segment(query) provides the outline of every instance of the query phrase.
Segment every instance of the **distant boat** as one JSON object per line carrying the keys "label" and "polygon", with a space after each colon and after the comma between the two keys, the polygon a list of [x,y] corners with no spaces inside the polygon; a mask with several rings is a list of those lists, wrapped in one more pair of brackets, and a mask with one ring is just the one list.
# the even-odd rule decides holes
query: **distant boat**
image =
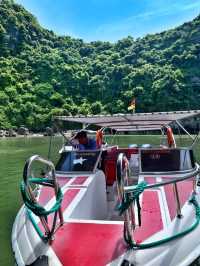
{"label": "distant boat", "polygon": [[[25,164],[21,189],[24,203],[15,220],[12,232],[12,246],[17,265],[46,265],[100,266],[104,265],[135,266],[139,265],[156,266],[181,266],[190,265],[200,254],[200,194],[198,185],[200,168],[194,157],[193,149],[198,137],[191,136],[180,122],[200,115],[200,110],[196,111],[151,113],[137,114],[120,114],[103,116],[55,117],[55,121],[64,121],[81,123],[85,125],[95,125],[102,129],[96,133],[98,146],[96,150],[78,150],[68,144],[64,144],[60,152],[60,157],[55,168],[53,163],[37,155],[30,157]],[[148,131],[159,130],[162,134],[162,142],[155,145],[130,143],[129,147],[121,148],[115,145],[105,144],[102,134],[107,127],[116,133],[128,131]],[[191,145],[187,147],[177,147],[171,126],[175,123],[191,138]],[[37,177],[34,173],[34,166],[36,162],[44,165],[47,170]]]}

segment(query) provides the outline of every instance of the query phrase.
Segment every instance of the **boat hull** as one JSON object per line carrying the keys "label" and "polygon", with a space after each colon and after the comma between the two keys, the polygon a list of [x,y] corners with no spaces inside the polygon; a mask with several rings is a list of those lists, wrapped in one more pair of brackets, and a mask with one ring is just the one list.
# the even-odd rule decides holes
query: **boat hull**
{"label": "boat hull", "polygon": [[[50,243],[44,243],[35,230],[28,216],[25,206],[20,209],[14,223],[12,233],[12,245],[17,265],[29,265],[35,261],[41,256],[47,256],[48,260],[49,266],[70,265],[78,266],[93,265],[99,266],[108,265],[122,265],[123,261],[127,260],[135,266],[144,265],[152,266],[159,265],[166,266],[189,265],[199,256],[200,244],[200,226],[185,236],[158,246],[146,249],[129,249],[123,238],[123,220],[113,220],[114,215],[110,211],[110,204],[113,200],[108,198],[106,188],[105,177],[102,171],[98,171],[94,174],[77,176],[76,175],[66,176],[58,175],[57,178],[62,190],[64,197],[62,205],[64,220],[65,224],[57,229],[54,236],[54,240]],[[196,218],[193,205],[187,200],[192,190],[192,182],[184,181],[179,187],[181,202],[181,206],[182,218],[177,218],[173,197],[173,188],[169,186],[166,188],[158,188],[144,192],[141,199],[142,214],[141,212],[142,226],[136,228],[134,235],[135,240],[139,243],[148,243],[162,239],[173,235],[186,229],[192,225]],[[52,206],[55,200],[54,195],[49,188],[41,188],[38,197],[39,203],[44,205],[47,209]],[[152,177],[140,176],[139,181],[152,182]],[[34,216],[35,221],[42,230],[39,218]],[[197,187],[196,200],[200,203],[199,191]],[[52,224],[52,219],[50,215],[48,222]],[[154,180],[160,181],[161,177],[154,178]]]}

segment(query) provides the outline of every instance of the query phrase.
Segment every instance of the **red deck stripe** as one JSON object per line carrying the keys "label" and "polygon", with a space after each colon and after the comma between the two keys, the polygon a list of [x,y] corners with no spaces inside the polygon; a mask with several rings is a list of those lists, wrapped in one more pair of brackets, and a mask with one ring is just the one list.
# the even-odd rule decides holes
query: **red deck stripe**
{"label": "red deck stripe", "polygon": [[64,197],[62,203],[62,211],[64,212],[75,197],[78,193],[80,190],[81,189],[69,189],[65,192]]}
{"label": "red deck stripe", "polygon": [[[73,200],[80,190],[81,189],[69,189],[65,192],[64,197],[62,203],[62,212],[64,212]],[[54,213],[53,213],[49,215],[48,216],[48,224],[50,228],[51,228],[53,221]],[[44,229],[42,225],[41,226],[41,222],[39,222],[38,226],[39,226],[43,233],[44,233]],[[59,222],[59,220],[56,221]]]}
{"label": "red deck stripe", "polygon": [[[63,214],[64,212],[76,196],[80,190],[81,189],[70,189],[66,191],[64,195],[61,207],[62,209]],[[54,214],[55,213],[51,214],[48,217],[48,222],[49,226],[52,226]]]}
{"label": "red deck stripe", "polygon": [[144,191],[143,195],[142,204],[142,208],[141,217],[142,225],[135,230],[134,235],[135,240],[139,243],[142,242],[149,237],[163,229],[163,225],[161,213],[159,200],[158,193],[157,191]]}
{"label": "red deck stripe", "polygon": [[72,178],[73,177],[57,177],[58,182],[60,187],[62,187],[69,182]]}
{"label": "red deck stripe", "polygon": [[50,187],[42,187],[40,191],[39,200],[38,199],[40,205],[45,206],[51,199],[52,198],[56,195],[55,194],[54,189]]}
{"label": "red deck stripe", "polygon": [[126,246],[123,240],[123,225],[111,224],[103,224],[81,223],[67,223],[57,231],[52,246],[61,263],[65,266],[71,265],[76,266],[103,266],[107,264],[117,258],[121,255],[126,251]]}
{"label": "red deck stripe", "polygon": [[79,176],[75,178],[75,180],[70,184],[73,185],[83,185],[88,178],[88,176]]}
{"label": "red deck stripe", "polygon": [[[84,265],[93,266],[102,266],[107,264],[116,259],[126,251],[126,246],[123,240],[123,225],[115,224],[103,224],[81,223],[67,223],[56,232],[55,240],[52,246],[56,254],[63,265],[86,266]],[[162,230],[163,226],[158,195],[158,191],[145,191],[143,196],[142,205],[142,227],[137,229],[134,235],[137,242],[141,242],[152,235],[161,230]]]}
{"label": "red deck stripe", "polygon": [[144,180],[146,182],[149,184],[153,184],[157,183],[156,178],[152,177],[145,177]]}
{"label": "red deck stripe", "polygon": [[[192,180],[188,180],[181,182],[177,183],[179,195],[181,207],[183,206],[188,199],[191,193],[193,188],[193,184]],[[167,202],[171,219],[173,219],[176,215],[176,203],[173,190],[173,186],[171,183],[170,185],[164,186]]]}
{"label": "red deck stripe", "polygon": [[[42,204],[40,205],[45,206],[55,195],[54,189],[50,187],[46,187],[42,186],[39,197],[38,202],[39,200],[39,204]],[[58,182],[60,186],[61,187],[62,187],[69,182],[70,179],[65,177],[66,178],[63,178],[57,177]]]}

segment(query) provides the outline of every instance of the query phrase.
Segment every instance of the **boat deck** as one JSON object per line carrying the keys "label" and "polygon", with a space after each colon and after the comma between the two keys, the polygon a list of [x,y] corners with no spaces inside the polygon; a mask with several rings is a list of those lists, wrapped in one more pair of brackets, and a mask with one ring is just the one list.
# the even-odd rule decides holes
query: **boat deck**
{"label": "boat deck", "polygon": [[[101,181],[101,176],[90,175],[92,176],[78,176],[72,177],[58,176],[58,181],[63,190],[64,196],[62,204],[62,208],[64,215],[65,224],[56,231],[55,235],[55,239],[52,244],[53,249],[60,262],[64,265],[105,265],[117,259],[123,254],[127,252],[128,248],[123,239],[123,222],[120,217],[115,216],[116,220],[108,220],[109,215],[108,212],[113,210],[103,208],[101,214],[100,221],[94,212],[87,213],[87,209],[102,208],[102,204],[109,204],[106,206],[112,206],[106,201],[101,201],[102,194],[97,194],[95,207],[91,208],[90,188],[98,187],[100,191],[103,184],[92,184]],[[174,195],[172,185],[168,185],[163,188],[159,188],[152,190],[148,190],[144,192],[141,198],[141,228],[138,225],[134,233],[134,238],[137,243],[143,242],[152,236],[166,228],[168,224],[176,215],[176,206],[174,203]],[[183,206],[191,192],[192,188],[192,181],[185,181],[177,184],[179,189],[181,207]],[[41,195],[39,198],[39,202],[44,204],[44,199],[48,202],[51,188],[44,187],[41,191]],[[140,178],[150,184],[160,181],[162,177],[156,178],[148,176]],[[47,222],[52,223],[52,215]],[[70,253],[70,257],[65,255]],[[78,250],[74,247],[79,247]],[[113,206],[116,204],[113,202]],[[168,214],[164,209],[167,210]]]}

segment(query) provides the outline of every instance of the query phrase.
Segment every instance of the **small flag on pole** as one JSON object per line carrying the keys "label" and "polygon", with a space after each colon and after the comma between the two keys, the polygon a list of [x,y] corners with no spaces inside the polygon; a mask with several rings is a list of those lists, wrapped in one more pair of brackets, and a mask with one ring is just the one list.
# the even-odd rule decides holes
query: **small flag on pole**
{"label": "small flag on pole", "polygon": [[133,99],[128,107],[128,110],[133,110],[131,111],[135,112],[135,108],[136,104],[135,98],[133,98]]}

